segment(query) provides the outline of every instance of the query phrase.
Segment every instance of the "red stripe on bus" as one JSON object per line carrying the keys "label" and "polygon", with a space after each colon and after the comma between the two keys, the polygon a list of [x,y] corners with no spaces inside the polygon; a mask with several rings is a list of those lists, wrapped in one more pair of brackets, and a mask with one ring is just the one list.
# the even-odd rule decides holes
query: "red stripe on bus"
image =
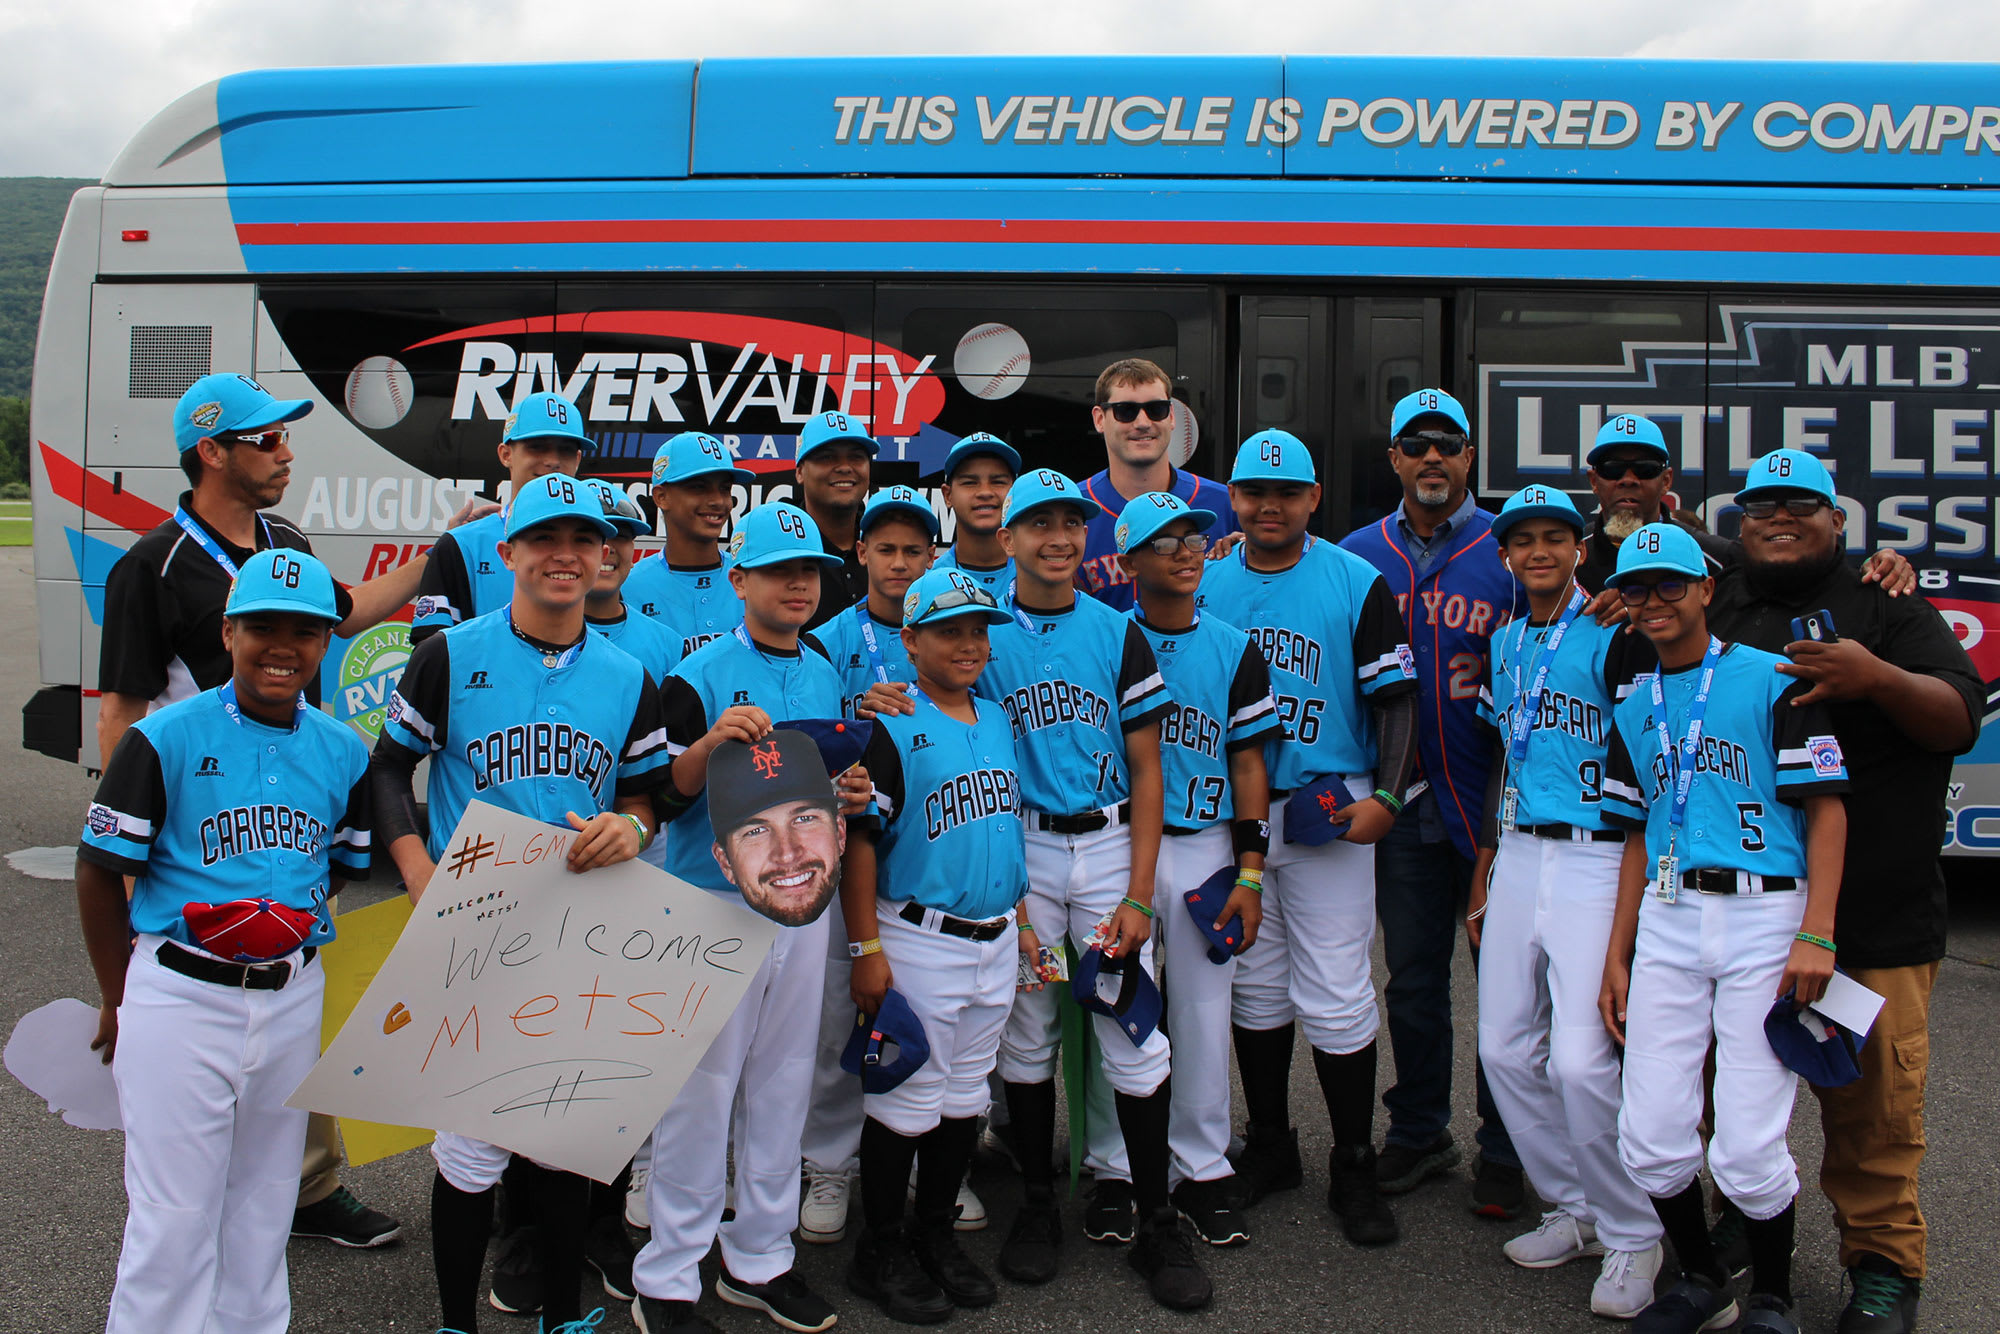
{"label": "red stripe on bus", "polygon": [[1730,252],[2000,256],[2000,235],[1980,232],[1700,227],[1522,225],[1439,223],[1196,221],[1045,219],[669,219],[647,220],[578,219],[517,221],[280,223],[238,223],[238,240],[244,246],[344,245],[349,246],[631,244],[956,244],[1401,247],[1437,249]]}
{"label": "red stripe on bus", "polygon": [[140,535],[145,534],[171,518],[171,513],[128,491],[114,490],[111,482],[87,470],[41,441],[37,441],[51,487],[58,498],[80,506],[88,513]]}

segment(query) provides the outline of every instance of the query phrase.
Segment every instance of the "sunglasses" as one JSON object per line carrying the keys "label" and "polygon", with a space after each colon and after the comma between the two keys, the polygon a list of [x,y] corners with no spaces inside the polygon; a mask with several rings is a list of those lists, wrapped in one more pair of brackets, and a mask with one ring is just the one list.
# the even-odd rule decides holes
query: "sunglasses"
{"label": "sunglasses", "polygon": [[1689,580],[1682,579],[1664,579],[1652,584],[1627,582],[1619,587],[1620,598],[1627,607],[1638,607],[1644,605],[1652,595],[1656,594],[1662,602],[1675,603],[1684,599],[1691,585]]}
{"label": "sunglasses", "polygon": [[287,444],[289,439],[289,430],[281,427],[258,432],[243,434],[232,434],[224,438],[229,446],[248,445],[264,453],[272,453]]}
{"label": "sunglasses", "polygon": [[1143,545],[1156,554],[1162,556],[1170,556],[1183,547],[1192,552],[1199,553],[1206,550],[1210,541],[1208,533],[1196,532],[1180,536],[1160,536],[1146,540]]}
{"label": "sunglasses", "polygon": [[1593,466],[1593,470],[1602,478],[1609,481],[1621,480],[1628,472],[1639,480],[1648,481],[1660,478],[1668,464],[1659,460],[1631,460],[1607,459]]}
{"label": "sunglasses", "polygon": [[1127,401],[1100,403],[1100,407],[1121,423],[1128,424],[1135,422],[1142,410],[1151,422],[1163,422],[1172,415],[1173,405],[1171,399],[1157,399],[1143,402]]}
{"label": "sunglasses", "polygon": [[948,611],[970,606],[985,609],[997,609],[998,603],[992,594],[983,588],[956,588],[939,594],[928,602],[915,616],[907,618],[906,625],[914,626],[939,612]]}
{"label": "sunglasses", "polygon": [[1463,433],[1442,431],[1421,431],[1403,435],[1395,441],[1396,447],[1406,456],[1414,459],[1423,457],[1434,448],[1443,457],[1455,457],[1469,447],[1469,438]]}
{"label": "sunglasses", "polygon": [[1794,496],[1781,499],[1762,499],[1739,502],[1745,518],[1764,520],[1773,517],[1781,505],[1790,515],[1798,517],[1809,517],[1828,505],[1823,498],[1815,496]]}

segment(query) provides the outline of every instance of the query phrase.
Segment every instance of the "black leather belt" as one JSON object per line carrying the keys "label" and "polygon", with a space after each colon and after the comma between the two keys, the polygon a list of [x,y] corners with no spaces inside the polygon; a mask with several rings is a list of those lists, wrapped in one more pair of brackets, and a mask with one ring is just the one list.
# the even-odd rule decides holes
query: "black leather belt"
{"label": "black leather belt", "polygon": [[1115,823],[1128,823],[1130,818],[1130,802],[1125,802],[1116,807],[1115,818],[1100,810],[1074,815],[1057,815],[1040,812],[1032,813],[1032,826],[1040,831],[1074,835],[1097,832]]}
{"label": "black leather belt", "polygon": [[934,912],[935,921],[926,921],[932,914],[914,901],[905,904],[897,913],[901,919],[920,928],[935,930],[939,933],[980,942],[989,942],[999,938],[1014,924],[1010,916],[982,921],[958,918],[939,911]]}
{"label": "black leather belt", "polygon": [[[1571,824],[1558,822],[1531,826],[1519,826],[1516,832],[1554,840],[1623,843],[1627,833],[1622,829],[1579,830]],[[1584,836],[1579,840],[1578,834]]]}
{"label": "black leather belt", "polygon": [[1796,879],[1788,876],[1755,876],[1748,873],[1717,869],[1684,872],[1680,878],[1682,888],[1713,895],[1747,895],[1759,893],[1793,892],[1801,886]]}
{"label": "black leather belt", "polygon": [[1195,828],[1168,826],[1163,826],[1162,833],[1163,837],[1190,837],[1205,831],[1200,828]]}
{"label": "black leather belt", "polygon": [[282,960],[263,964],[241,964],[214,959],[191,951],[172,941],[164,941],[155,953],[159,963],[170,970],[199,981],[239,989],[276,991],[286,986],[317,953],[317,947],[305,947],[297,964]]}

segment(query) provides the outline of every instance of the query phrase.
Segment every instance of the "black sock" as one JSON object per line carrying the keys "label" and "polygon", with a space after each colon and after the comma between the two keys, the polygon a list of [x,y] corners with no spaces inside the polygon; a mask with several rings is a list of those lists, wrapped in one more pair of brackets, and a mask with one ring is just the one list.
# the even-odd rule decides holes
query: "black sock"
{"label": "black sock", "polygon": [[589,1224],[592,1181],[584,1176],[528,1163],[524,1175],[530,1207],[525,1219],[536,1224],[537,1259],[542,1272],[542,1326],[548,1330],[579,1318],[583,1240]]}
{"label": "black sock", "polygon": [[1356,1052],[1338,1055],[1312,1048],[1315,1070],[1328,1111],[1336,1148],[1366,1147],[1372,1144],[1372,1129],[1377,1066],[1377,1045],[1373,1041]]}
{"label": "black sock", "polygon": [[630,1186],[632,1169],[629,1164],[609,1185],[592,1181],[590,1196],[590,1218],[593,1224],[604,1217],[615,1216],[622,1219],[626,1197]]}
{"label": "black sock", "polygon": [[1244,1087],[1246,1112],[1249,1125],[1279,1134],[1289,1129],[1289,1081],[1295,1037],[1295,1024],[1287,1023],[1277,1028],[1262,1031],[1233,1026],[1234,1047],[1240,1076]]}
{"label": "black sock", "polygon": [[1053,1150],[1056,1095],[1054,1081],[1032,1083],[1007,1082],[1004,1086],[1011,1125],[1014,1131],[1016,1152],[1021,1164],[1023,1181],[1030,1199],[1045,1203],[1054,1190]]}
{"label": "black sock", "polygon": [[1727,1286],[1727,1277],[1722,1272],[1710,1241],[1705,1202],[1698,1176],[1683,1191],[1672,1197],[1652,1197],[1653,1206],[1685,1272],[1706,1279],[1719,1288]]}
{"label": "black sock", "polygon": [[918,1219],[928,1224],[954,1219],[958,1192],[970,1166],[978,1138],[978,1121],[976,1117],[941,1119],[940,1124],[918,1139],[915,1211]]}
{"label": "black sock", "polygon": [[451,1185],[441,1173],[434,1176],[431,1199],[431,1224],[434,1266],[439,1297],[442,1328],[465,1334],[476,1334],[479,1281],[492,1226],[496,1190],[467,1193]]}
{"label": "black sock", "polygon": [[919,1138],[903,1135],[870,1116],[864,1122],[859,1150],[859,1179],[864,1222],[871,1233],[886,1233],[902,1225],[910,1171],[918,1153]]}
{"label": "black sock", "polygon": [[1164,1084],[1151,1094],[1140,1096],[1117,1093],[1115,1099],[1117,1114],[1130,1165],[1133,1191],[1141,1220],[1147,1219],[1156,1211],[1169,1206],[1167,1181],[1170,1153],[1168,1137],[1169,1127],[1170,1096]]}
{"label": "black sock", "polygon": [[1791,1268],[1795,1237],[1795,1203],[1788,1203],[1780,1213],[1768,1219],[1754,1219],[1745,1215],[1746,1235],[1752,1261],[1751,1292],[1779,1297],[1788,1306],[1792,1305]]}

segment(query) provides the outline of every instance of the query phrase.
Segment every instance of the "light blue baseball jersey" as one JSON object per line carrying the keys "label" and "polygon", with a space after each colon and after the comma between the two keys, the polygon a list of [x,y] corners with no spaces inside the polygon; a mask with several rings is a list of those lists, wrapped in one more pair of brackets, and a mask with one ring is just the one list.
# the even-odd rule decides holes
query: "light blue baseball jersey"
{"label": "light blue baseball jersey", "polygon": [[919,692],[913,715],[879,715],[863,761],[874,786],[875,817],[859,831],[872,837],[878,828],[878,899],[913,902],[962,918],[988,920],[1009,911],[1027,890],[1027,875],[1017,755],[1012,728],[1004,711],[991,700],[975,701],[979,720],[969,725],[947,714]]}
{"label": "light blue baseball jersey", "polygon": [[1017,742],[1021,785],[1026,805],[1054,815],[1075,815],[1123,803],[1131,793],[1125,733],[1162,720],[1172,703],[1145,635],[1128,617],[1085,595],[1078,595],[1069,610],[1051,614],[1004,603],[1016,618],[990,629],[991,660],[974,687],[982,697],[998,701],[1009,718]]}
{"label": "light blue baseball jersey", "polygon": [[1544,664],[1548,673],[1521,767],[1508,772],[1504,783],[1518,792],[1517,827],[1563,823],[1589,830],[1605,829],[1602,813],[1604,769],[1614,709],[1658,663],[1650,641],[1621,624],[1600,627],[1586,610],[1577,612],[1552,660],[1545,651],[1556,622],[1534,623],[1524,616],[1494,634],[1490,681],[1481,688],[1479,716],[1499,731],[1502,755],[1511,740],[1516,713]]}
{"label": "light blue baseball jersey", "polygon": [[966,565],[960,561],[955,547],[938,552],[932,564],[932,569],[950,569],[960,571],[979,583],[998,598],[1004,597],[1014,581],[1014,567],[1011,559],[993,568]]}
{"label": "light blue baseball jersey", "polygon": [[890,624],[870,615],[865,600],[817,627],[808,636],[842,677],[846,716],[856,716],[855,704],[878,681],[913,683],[917,677],[902,641],[900,623]]}
{"label": "light blue baseball jersey", "polygon": [[1414,661],[1396,603],[1380,573],[1362,557],[1309,535],[1299,561],[1281,572],[1251,570],[1241,546],[1234,556],[1207,563],[1195,603],[1200,611],[1226,614],[1258,645],[1270,666],[1272,687],[1288,740],[1267,752],[1273,789],[1294,790],[1327,775],[1373,772],[1378,758],[1374,725],[1364,702],[1372,697],[1415,690]]}
{"label": "light blue baseball jersey", "polygon": [[729,632],[743,621],[743,605],[730,584],[726,557],[716,565],[701,567],[670,567],[663,553],[638,560],[621,591],[625,602],[642,615],[652,618],[680,637],[680,657],[685,658],[710,641]]}
{"label": "light blue baseball jersey", "polygon": [[444,629],[511,604],[515,579],[498,554],[497,545],[505,539],[505,511],[501,510],[443,533],[435,542],[422,575],[413,610],[410,637],[413,645]]}
{"label": "light blue baseball jersey", "polygon": [[1150,625],[1135,606],[1130,615],[1147,637],[1174,705],[1160,723],[1166,828],[1192,831],[1235,818],[1229,755],[1246,747],[1281,741],[1283,736],[1265,657],[1243,632],[1213,616],[1200,616],[1190,630],[1169,632]]}
{"label": "light blue baseball jersey", "polygon": [[658,621],[637,613],[628,603],[617,618],[606,620],[587,618],[586,627],[603,636],[639,661],[654,682],[663,681],[683,657],[680,638]]}
{"label": "light blue baseball jersey", "polygon": [[428,789],[429,853],[436,860],[469,802],[475,798],[553,825],[567,827],[567,812],[587,818],[612,808],[616,797],[643,794],[665,784],[671,759],[656,690],[639,661],[602,636],[587,633],[575,644],[559,649],[537,644],[515,631],[509,609],[470,619],[417,646],[391,699],[378,747],[393,745],[420,756],[433,756]]}
{"label": "light blue baseball jersey", "polygon": [[353,731],[316,708],[301,707],[290,728],[276,728],[243,714],[234,703],[233,685],[226,684],[164,708],[134,723],[113,752],[89,809],[77,852],[82,859],[134,880],[129,916],[132,929],[194,945],[181,912],[184,906],[262,897],[320,918],[306,945],[322,944],[334,934],[326,903],[330,876],[365,879],[371,858],[366,746]]}
{"label": "light blue baseball jersey", "polygon": [[[1806,873],[1803,799],[1810,795],[1840,793],[1848,788],[1844,759],[1826,710],[1819,703],[1795,708],[1792,701],[1810,686],[1773,670],[1784,658],[1739,644],[1728,644],[1718,662],[1703,726],[1683,828],[1673,846],[1680,870],[1726,869],[1762,875],[1802,877]],[[1603,813],[1607,822],[1644,831],[1651,863],[1667,853],[1673,794],[1670,763],[1662,754],[1650,681],[1639,686],[1615,710],[1605,778]],[[1668,738],[1675,747],[1689,731],[1689,710],[1702,670],[1696,667],[1660,673]]]}
{"label": "light blue baseball jersey", "polygon": [[[685,657],[663,684],[661,694],[669,747],[676,757],[701,738],[728,708],[748,704],[764,710],[776,723],[791,718],[832,718],[841,716],[844,695],[841,679],[825,658],[802,637],[800,647],[789,654],[750,642],[747,630],[737,628],[718,637]],[[675,811],[668,822],[664,870],[710,892],[733,899],[741,896],[723,875],[712,854],[713,841],[705,789],[693,802]]]}

